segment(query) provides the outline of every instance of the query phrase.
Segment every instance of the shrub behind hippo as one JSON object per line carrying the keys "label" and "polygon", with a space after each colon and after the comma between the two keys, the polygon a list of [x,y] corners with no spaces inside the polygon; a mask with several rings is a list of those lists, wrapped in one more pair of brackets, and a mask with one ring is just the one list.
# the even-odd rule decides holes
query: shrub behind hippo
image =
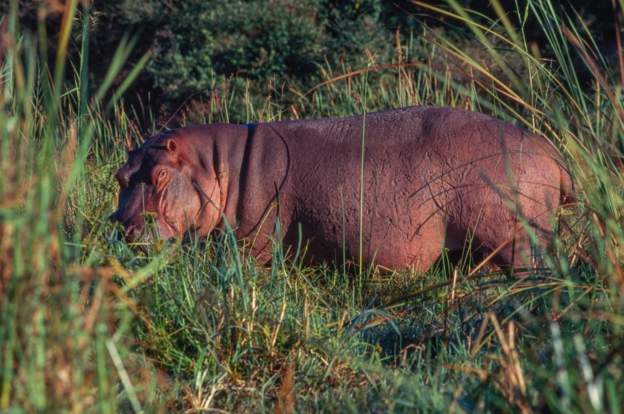
{"label": "shrub behind hippo", "polygon": [[[494,262],[503,267],[530,265],[530,244],[523,223],[529,223],[541,247],[546,247],[551,236],[553,215],[571,190],[570,177],[562,166],[558,153],[545,139],[483,114],[446,108],[413,107],[344,118],[275,122],[243,125],[221,124],[187,127],[151,137],[141,147],[130,152],[128,162],[115,174],[121,188],[118,209],[112,217],[125,227],[127,239],[133,241],[145,235],[144,213],[154,213],[157,230],[162,238],[180,237],[188,230],[205,237],[216,229],[223,229],[225,219],[232,226],[237,237],[249,245],[250,251],[262,261],[269,259],[278,217],[285,246],[296,246],[300,231],[308,245],[307,257],[315,261],[337,262],[346,254],[347,258],[358,258],[361,227],[364,261],[392,268],[411,268],[417,271],[427,270],[445,247],[451,250],[461,249],[471,237],[473,250],[486,254],[496,252]],[[362,171],[362,130],[365,123],[364,155]],[[363,208],[363,221],[360,227],[360,204]],[[361,201],[361,177],[364,197]]]}

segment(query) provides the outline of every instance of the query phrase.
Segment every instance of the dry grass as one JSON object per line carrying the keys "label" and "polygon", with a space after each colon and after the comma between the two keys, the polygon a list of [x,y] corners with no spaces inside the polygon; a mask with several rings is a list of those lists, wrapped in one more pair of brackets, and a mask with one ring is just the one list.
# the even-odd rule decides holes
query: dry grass
{"label": "dry grass", "polygon": [[[269,98],[261,107],[253,106],[245,94],[216,99],[205,119],[227,121],[227,105],[246,105],[254,119],[342,115],[362,110],[418,104],[448,105],[483,111],[542,133],[564,152],[577,185],[578,204],[562,217],[563,232],[541,269],[522,280],[512,280],[467,257],[455,265],[443,257],[427,275],[364,272],[357,278],[329,267],[304,267],[283,258],[278,247],[271,268],[259,267],[240,250],[231,236],[183,245],[164,245],[143,254],[120,242],[106,217],[112,209],[115,187],[110,175],[123,159],[125,144],[141,140],[134,122],[117,101],[139,70],[133,70],[120,89],[112,91],[108,82],[90,97],[84,65],[67,74],[64,45],[49,76],[31,36],[14,30],[2,39],[6,49],[0,87],[0,411],[126,412],[355,411],[617,411],[622,405],[623,385],[624,309],[622,172],[618,167],[624,133],[621,103],[622,64],[604,68],[581,21],[552,12],[547,0],[531,0],[527,9],[549,35],[551,59],[543,59],[525,40],[515,14],[503,15],[498,1],[491,2],[501,14],[499,22],[487,22],[449,0],[449,8],[434,10],[468,26],[482,51],[478,57],[439,33],[431,33],[425,42],[405,46],[397,36],[395,62],[373,62],[366,68],[338,73],[326,70],[326,81],[285,107]],[[63,40],[73,27],[81,6],[70,0],[63,5]],[[587,86],[578,79],[573,54],[596,73],[594,82]],[[106,79],[115,78],[133,42],[122,43]],[[440,56],[454,56],[453,67],[440,67]],[[464,71],[461,80],[452,74],[459,66]],[[504,55],[493,45],[507,45]]]}

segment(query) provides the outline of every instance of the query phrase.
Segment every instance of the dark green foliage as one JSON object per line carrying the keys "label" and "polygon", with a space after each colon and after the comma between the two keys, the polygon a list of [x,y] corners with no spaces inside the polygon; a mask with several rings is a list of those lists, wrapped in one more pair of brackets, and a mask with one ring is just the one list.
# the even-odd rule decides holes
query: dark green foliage
{"label": "dark green foliage", "polygon": [[[327,70],[336,75],[364,68],[372,64],[396,63],[396,34],[404,45],[416,41],[422,41],[423,25],[442,28],[449,33],[458,33],[457,38],[466,38],[469,31],[455,20],[428,11],[409,0],[238,0],[230,1],[208,0],[148,0],[144,1],[111,0],[94,2],[91,23],[91,84],[94,89],[104,76],[104,71],[116,46],[126,33],[132,33],[138,41],[127,63],[137,62],[145,52],[150,51],[153,57],[126,99],[142,110],[144,105],[162,112],[162,121],[168,121],[171,114],[184,103],[205,101],[216,96],[221,100],[245,90],[257,107],[268,94],[289,106],[297,100],[296,96],[327,79]],[[614,56],[613,17],[611,1],[585,2],[580,1],[554,2],[554,7],[570,12],[577,10],[595,36],[600,49],[607,58]],[[515,23],[524,25],[528,42],[535,42],[545,55],[553,55],[538,21],[530,14],[521,18],[515,9],[525,10],[526,1],[501,0],[502,7],[510,11],[509,18]],[[21,23],[35,32],[40,0],[24,0],[18,2]],[[459,3],[491,17],[496,17],[489,0],[466,0]],[[47,16],[48,27],[52,40],[48,47],[52,59],[60,17],[58,9]],[[230,115],[231,120],[246,121],[246,111],[236,108]],[[446,0],[436,0],[425,3],[448,9]],[[0,15],[7,14],[9,1],[0,2]],[[409,54],[409,60],[422,60],[424,56]],[[205,112],[206,105],[201,104],[194,112]],[[591,79],[591,72],[583,73],[584,79]],[[74,41],[77,46],[81,40],[75,33]]]}
{"label": "dark green foliage", "polygon": [[336,61],[338,56],[342,56],[349,63],[354,63],[354,56],[362,56],[362,52],[366,49],[373,53],[382,53],[390,47],[388,33],[383,24],[382,15],[383,6],[381,2],[374,0],[348,1],[336,1],[326,0],[321,2],[322,6],[319,10],[320,20],[325,27],[329,38],[327,45],[332,61]]}
{"label": "dark green foliage", "polygon": [[337,2],[322,0],[233,1],[229,2],[193,0],[180,3],[166,13],[157,13],[156,10],[167,9],[163,1],[152,1],[146,5],[147,12],[141,14],[135,5],[126,6],[121,9],[127,20],[140,26],[149,21],[158,26],[152,44],[154,57],[147,70],[154,83],[172,98],[209,95],[215,83],[227,78],[240,78],[265,82],[265,87],[289,84],[300,88],[309,87],[319,80],[319,66],[326,62],[333,65],[339,61],[350,65],[365,64],[364,49],[384,56],[391,47],[389,33],[382,20],[382,3],[374,0]]}
{"label": "dark green foliage", "polygon": [[[551,33],[552,60],[533,57],[528,43],[508,41],[486,45],[489,37],[435,35],[400,46],[402,52],[426,64],[330,82],[289,102],[271,91],[263,97],[265,74],[221,73],[212,54],[208,59],[217,87],[227,91],[228,75],[257,93],[257,100],[234,88],[218,107],[205,112],[206,121],[225,122],[238,110],[247,118],[264,121],[278,118],[340,116],[368,110],[417,104],[461,107],[485,112],[545,135],[562,150],[574,175],[579,204],[561,215],[562,232],[541,270],[526,279],[511,279],[491,269],[477,270],[468,258],[456,267],[446,256],[425,275],[402,272],[363,273],[361,279],[329,266],[304,266],[283,257],[284,251],[276,244],[271,266],[258,266],[229,235],[182,245],[162,243],[143,250],[121,242],[107,216],[114,208],[117,188],[113,172],[125,160],[124,144],[152,130],[135,128],[135,113],[103,98],[109,85],[99,94],[90,93],[86,79],[96,79],[111,66],[111,78],[122,70],[124,56],[133,56],[125,43],[115,59],[102,60],[121,28],[141,29],[136,56],[168,36],[162,23],[182,9],[181,1],[119,2],[97,2],[92,33],[78,7],[72,39],[91,38],[91,48],[68,50],[80,57],[57,72],[36,59],[44,42],[20,31],[20,41],[8,42],[6,65],[0,69],[0,412],[276,412],[290,370],[295,412],[620,412],[624,402],[624,250],[622,172],[611,161],[622,147],[624,116],[615,84],[598,78],[620,80],[617,66],[594,72],[593,89],[581,86],[574,44],[594,44],[592,34],[582,31],[566,39],[558,29],[570,24],[548,6],[558,2],[531,0],[533,17],[543,20],[542,33]],[[350,65],[367,64],[378,39],[368,22],[382,19],[389,46],[395,25],[411,30],[411,20],[385,4],[407,7],[403,1],[387,2],[332,2],[336,12],[313,17],[337,26],[369,27],[370,32],[337,33],[324,26],[319,44],[336,40],[340,50],[324,51],[338,66],[325,65],[323,77],[343,75]],[[474,74],[486,60],[487,75],[457,78],[444,64],[452,51],[456,63]],[[479,16],[475,21],[509,39],[509,34],[497,23]],[[204,38],[216,49],[224,34],[208,28]],[[511,68],[521,82],[509,83],[499,63]],[[181,25],[179,43],[199,34]],[[132,82],[137,71],[119,74],[125,84]],[[231,49],[246,53],[244,38]],[[86,50],[96,71],[86,71]],[[110,96],[119,97],[124,93],[113,84]],[[102,87],[102,82],[89,82],[93,89]]]}
{"label": "dark green foliage", "polygon": [[245,2],[241,1],[228,2],[195,0],[183,3],[170,14],[154,38],[154,57],[148,68],[148,72],[153,78],[155,85],[174,98],[209,94],[215,82],[225,77],[242,77],[255,80],[262,80],[277,77],[282,82],[288,79],[304,80],[316,73],[316,63],[323,59],[323,33],[316,25],[314,1],[308,1],[296,6],[284,1],[273,2],[269,5],[262,1]]}

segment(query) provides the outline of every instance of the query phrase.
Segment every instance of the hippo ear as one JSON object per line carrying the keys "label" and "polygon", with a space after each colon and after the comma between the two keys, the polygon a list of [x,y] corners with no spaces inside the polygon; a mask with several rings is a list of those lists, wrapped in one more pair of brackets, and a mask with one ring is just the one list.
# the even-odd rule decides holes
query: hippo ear
{"label": "hippo ear", "polygon": [[177,145],[175,141],[173,139],[169,138],[164,142],[165,149],[169,152],[174,153],[176,150]]}

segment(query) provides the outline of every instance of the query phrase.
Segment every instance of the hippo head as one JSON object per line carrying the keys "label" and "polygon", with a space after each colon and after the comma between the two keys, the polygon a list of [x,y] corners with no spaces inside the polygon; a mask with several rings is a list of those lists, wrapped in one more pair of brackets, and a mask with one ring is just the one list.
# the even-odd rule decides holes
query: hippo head
{"label": "hippo head", "polygon": [[[197,151],[193,150],[186,138],[162,134],[151,138],[139,148],[129,152],[128,160],[117,172],[115,176],[120,186],[120,192],[117,211],[110,217],[124,226],[126,241],[151,241],[154,234],[163,239],[180,238],[188,231],[194,231],[203,236],[207,235],[216,225],[220,218],[221,205],[220,188],[216,171],[208,169],[205,162],[198,159]],[[153,232],[145,223],[153,220]]]}

